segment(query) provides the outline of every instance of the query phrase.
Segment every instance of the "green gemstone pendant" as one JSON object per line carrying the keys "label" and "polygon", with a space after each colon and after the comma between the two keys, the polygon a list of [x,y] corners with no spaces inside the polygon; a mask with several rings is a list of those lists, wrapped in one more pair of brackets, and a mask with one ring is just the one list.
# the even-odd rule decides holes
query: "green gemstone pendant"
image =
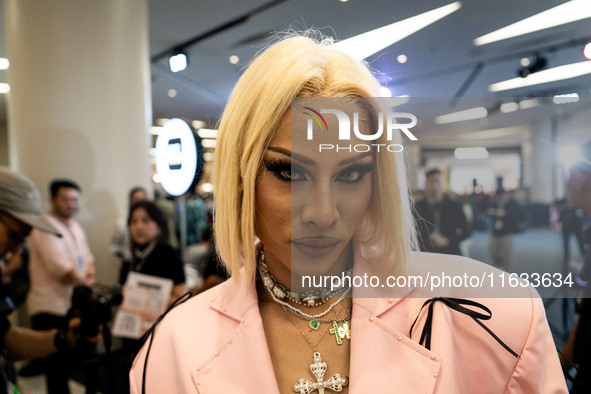
{"label": "green gemstone pendant", "polygon": [[319,326],[320,326],[320,322],[318,320],[314,319],[309,321],[309,327],[314,330],[318,330]]}

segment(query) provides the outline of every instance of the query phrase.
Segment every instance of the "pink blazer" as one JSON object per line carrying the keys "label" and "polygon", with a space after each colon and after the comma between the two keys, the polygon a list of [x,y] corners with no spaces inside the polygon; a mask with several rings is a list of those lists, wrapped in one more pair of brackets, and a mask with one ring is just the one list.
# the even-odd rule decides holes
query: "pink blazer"
{"label": "pink blazer", "polygon": [[[439,302],[435,304],[430,351],[418,343],[426,314],[424,309],[410,338],[410,328],[427,298],[417,296],[417,289],[410,289],[406,297],[394,298],[353,298],[349,393],[491,393],[568,393],[540,298],[529,295],[530,289],[522,289],[521,298],[488,298],[475,300],[492,310],[492,319],[484,322],[501,340],[520,356],[512,355],[470,317],[451,309]],[[259,311],[256,288],[228,281],[188,301],[172,310],[157,328],[149,356],[146,377],[146,394],[217,393],[279,393]],[[412,252],[411,262],[414,269],[433,261],[478,267],[480,271],[484,265],[465,258]],[[130,370],[131,392],[141,394],[142,378],[147,345],[143,347]]]}

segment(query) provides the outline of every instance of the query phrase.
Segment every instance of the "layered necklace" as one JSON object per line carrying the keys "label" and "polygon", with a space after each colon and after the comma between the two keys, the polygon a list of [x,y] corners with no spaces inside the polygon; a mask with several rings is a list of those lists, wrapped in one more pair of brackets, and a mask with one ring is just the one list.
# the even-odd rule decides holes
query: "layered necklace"
{"label": "layered necklace", "polygon": [[[326,380],[324,378],[327,368],[327,364],[323,362],[321,354],[316,348],[328,332],[335,336],[336,344],[341,345],[344,339],[350,340],[351,332],[351,307],[347,308],[346,316],[339,319],[338,317],[344,305],[343,300],[351,289],[343,287],[329,292],[324,291],[302,294],[290,291],[278,283],[269,271],[264,258],[264,252],[261,252],[258,259],[258,269],[263,285],[273,301],[280,305],[296,328],[302,335],[313,351],[313,362],[309,367],[316,380],[312,381],[302,377],[293,387],[294,392],[302,394],[308,394],[318,390],[318,394],[324,394],[326,388],[338,392],[348,385],[348,378],[336,373]],[[331,323],[324,328],[318,340],[314,343],[298,325],[295,317],[308,321],[308,327],[317,331],[323,322]],[[304,307],[313,307],[325,304],[329,298],[334,298],[337,294],[341,294],[339,298],[321,313],[314,315],[309,314],[284,301],[286,299]],[[335,307],[335,319],[321,318],[330,312]]]}

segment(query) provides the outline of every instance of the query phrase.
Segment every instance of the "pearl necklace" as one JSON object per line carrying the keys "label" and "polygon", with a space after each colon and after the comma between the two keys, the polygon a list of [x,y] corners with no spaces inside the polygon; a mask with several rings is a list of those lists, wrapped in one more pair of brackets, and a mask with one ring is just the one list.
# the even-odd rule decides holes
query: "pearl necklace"
{"label": "pearl necklace", "polygon": [[[296,304],[306,307],[315,307],[325,304],[329,299],[334,297],[338,294],[348,289],[347,287],[343,286],[331,291],[327,289],[323,289],[303,294],[287,289],[276,281],[276,280],[270,273],[264,257],[264,251],[261,251],[259,258],[258,270],[265,288],[272,294],[273,298],[282,300],[287,298],[290,301]],[[351,276],[352,272],[352,268],[345,272],[345,276]]]}

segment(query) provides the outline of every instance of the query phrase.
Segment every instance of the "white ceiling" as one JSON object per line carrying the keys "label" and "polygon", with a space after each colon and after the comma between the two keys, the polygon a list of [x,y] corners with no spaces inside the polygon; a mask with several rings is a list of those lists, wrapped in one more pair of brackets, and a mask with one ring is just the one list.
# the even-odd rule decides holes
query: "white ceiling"
{"label": "white ceiling", "polygon": [[[343,3],[338,0],[234,1],[227,0],[179,1],[150,0],[150,27],[151,53],[154,57],[252,12],[248,19],[185,48],[190,58],[190,68],[177,74],[167,71],[166,56],[152,60],[154,118],[175,116],[214,122],[220,114],[232,88],[249,60],[262,48],[273,33],[289,29],[319,28],[325,34],[340,40],[449,4],[451,0],[370,0],[353,0]],[[472,98],[551,96],[555,94],[577,92],[583,97],[591,96],[591,75],[558,82],[507,91],[496,95],[487,91],[490,84],[516,77],[521,58],[539,53],[547,58],[549,68],[585,60],[582,53],[583,43],[591,41],[591,20],[587,19],[477,48],[472,42],[475,38],[565,2],[561,0],[463,0],[461,9],[367,59],[378,73],[381,83],[390,87],[394,95],[409,95],[413,97],[441,97],[440,114],[471,106]],[[530,111],[528,116],[513,115],[486,122],[481,129],[516,126],[539,118],[541,112]],[[395,59],[401,53],[408,57],[406,64],[399,64]],[[231,55],[239,55],[240,62],[233,66],[228,60]],[[178,91],[176,98],[170,98],[167,93],[172,87]],[[275,4],[261,11],[255,11],[266,4]]]}
{"label": "white ceiling", "polygon": [[[213,127],[233,87],[247,63],[264,45],[273,33],[292,29],[318,28],[325,34],[340,40],[449,4],[452,0],[351,0],[344,2],[336,0],[148,0],[150,15],[150,39],[152,62],[152,94],[154,118],[182,117],[188,120],[205,120]],[[463,0],[461,9],[367,59],[378,73],[381,83],[389,86],[394,95],[409,95],[413,97],[442,97],[442,111],[449,112],[468,105],[471,97],[496,97],[487,90],[490,84],[516,77],[520,59],[538,52],[547,58],[549,67],[583,61],[583,41],[591,41],[591,18],[481,47],[475,47],[471,41],[475,38],[527,17],[566,2],[562,0]],[[591,96],[591,75],[568,80],[509,91],[497,96],[529,97],[577,92],[583,97]],[[187,42],[219,30],[184,49],[190,59],[189,68],[175,75],[168,70],[167,56],[157,57]],[[503,127],[518,125],[526,121],[515,115],[509,126],[503,121]],[[406,64],[399,64],[395,59],[401,53],[408,57]],[[230,55],[239,55],[240,62],[235,65],[229,63]],[[178,93],[173,99],[168,96],[169,89],[175,89]],[[0,57],[4,54],[4,43],[0,41]],[[486,124],[487,129],[495,128],[495,124]],[[474,81],[467,82],[474,71]],[[467,89],[458,94],[464,83]],[[0,74],[0,82],[5,81],[4,74]],[[3,100],[0,96],[0,107],[4,107]]]}

